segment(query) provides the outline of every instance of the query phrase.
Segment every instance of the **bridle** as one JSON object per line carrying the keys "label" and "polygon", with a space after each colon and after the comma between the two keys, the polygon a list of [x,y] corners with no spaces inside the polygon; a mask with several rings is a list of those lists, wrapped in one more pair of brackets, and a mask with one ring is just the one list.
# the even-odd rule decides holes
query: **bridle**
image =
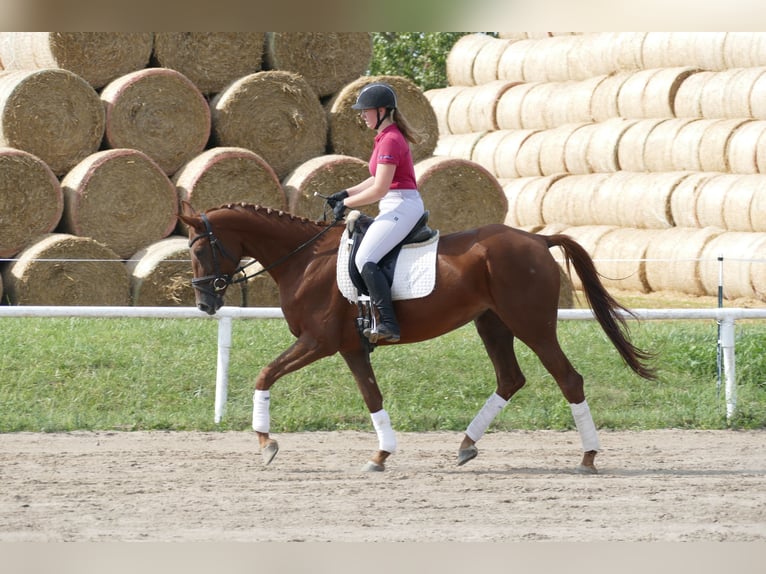
{"label": "bridle", "polygon": [[244,265],[239,264],[233,272],[233,276],[240,275],[236,279],[231,275],[221,273],[218,252],[223,257],[238,264],[239,260],[232,256],[219,241],[213,232],[212,226],[207,216],[204,212],[200,216],[205,226],[205,232],[197,235],[189,241],[189,249],[200,239],[207,239],[211,248],[214,274],[191,279],[192,286],[199,291],[208,295],[217,296],[231,285],[243,282],[269,271],[282,263],[317,240],[337,224],[339,220],[335,220],[328,226],[295,249],[268,266],[250,275],[246,274],[245,269],[257,262],[253,260]]}

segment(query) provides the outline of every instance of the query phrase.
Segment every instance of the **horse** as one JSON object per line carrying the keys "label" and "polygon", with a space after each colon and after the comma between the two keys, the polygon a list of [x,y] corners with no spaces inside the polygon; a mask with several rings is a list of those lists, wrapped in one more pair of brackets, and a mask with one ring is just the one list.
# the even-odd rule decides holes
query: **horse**
{"label": "horse", "polygon": [[[393,302],[402,332],[399,341],[380,344],[406,344],[432,339],[473,321],[496,373],[496,388],[468,426],[458,449],[457,465],[461,466],[479,455],[476,444],[502,409],[526,382],[514,352],[514,339],[519,339],[533,351],[556,382],[571,409],[582,444],[582,459],[576,470],[582,473],[598,473],[594,460],[600,447],[598,435],[585,395],[583,379],[562,350],[557,337],[557,319],[561,269],[550,249],[557,246],[563,253],[568,272],[573,266],[581,281],[587,302],[602,329],[625,363],[637,376],[654,381],[653,353],[638,348],[630,340],[625,317],[634,314],[608,294],[587,251],[571,237],[563,234],[542,235],[500,224],[490,224],[438,237],[435,286],[428,296]],[[363,467],[365,471],[384,471],[387,459],[396,449],[396,437],[370,362],[370,348],[357,327],[358,306],[340,293],[336,277],[336,265],[343,226],[337,221],[315,221],[280,210],[245,203],[229,204],[197,213],[189,203],[182,202],[178,218],[187,226],[197,309],[212,315],[222,306],[226,287],[247,276],[240,262],[249,258],[259,262],[277,283],[283,315],[295,341],[257,374],[253,399],[253,424],[264,465],[270,464],[279,450],[278,443],[270,434],[270,389],[281,377],[338,352],[349,368],[368,409],[378,440],[378,448]]]}

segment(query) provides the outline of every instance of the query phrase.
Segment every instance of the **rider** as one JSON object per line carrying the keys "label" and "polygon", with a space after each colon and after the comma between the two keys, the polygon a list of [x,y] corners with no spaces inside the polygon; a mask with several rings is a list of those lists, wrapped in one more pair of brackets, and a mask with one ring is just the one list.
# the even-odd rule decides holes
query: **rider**
{"label": "rider", "polygon": [[376,82],[367,85],[360,92],[352,109],[358,110],[367,127],[377,132],[369,165],[371,176],[358,184],[331,195],[328,199],[337,219],[343,218],[346,208],[355,208],[378,202],[379,212],[364,236],[354,261],[368,290],[371,300],[378,309],[380,317],[377,334],[366,329],[364,335],[374,341],[397,342],[400,338],[400,330],[393,308],[389,283],[378,265],[379,261],[407,236],[424,212],[424,205],[417,187],[413,160],[408,142],[417,143],[421,140],[398,109],[396,93],[388,83]]}

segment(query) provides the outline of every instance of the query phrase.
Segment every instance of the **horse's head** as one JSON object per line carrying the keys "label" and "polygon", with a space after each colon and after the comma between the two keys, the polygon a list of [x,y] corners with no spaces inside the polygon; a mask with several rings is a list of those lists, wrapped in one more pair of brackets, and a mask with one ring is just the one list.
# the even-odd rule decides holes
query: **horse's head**
{"label": "horse's head", "polygon": [[225,230],[219,228],[214,234],[214,224],[210,219],[215,219],[215,215],[198,214],[188,202],[182,201],[178,218],[189,227],[189,244],[193,273],[192,285],[195,289],[197,307],[212,316],[223,304],[223,298],[227,288],[232,282],[232,278],[238,270],[241,255],[239,246],[234,244],[227,245],[221,240],[225,238]]}

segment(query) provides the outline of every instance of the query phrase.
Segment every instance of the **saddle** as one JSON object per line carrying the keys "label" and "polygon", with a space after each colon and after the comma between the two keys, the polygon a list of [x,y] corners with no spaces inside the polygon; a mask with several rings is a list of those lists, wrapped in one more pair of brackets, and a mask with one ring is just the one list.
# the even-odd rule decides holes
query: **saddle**
{"label": "saddle", "polygon": [[[364,235],[374,219],[357,211],[352,211],[347,218],[346,226],[351,248],[348,260],[348,272],[352,283],[359,293],[363,295],[369,295],[367,288],[355,264],[355,257]],[[437,231],[428,226],[429,211],[425,211],[408,235],[395,247],[379,261],[378,265],[385,276],[390,286],[392,285],[399,253],[404,245],[420,243],[430,240],[437,235]]]}

